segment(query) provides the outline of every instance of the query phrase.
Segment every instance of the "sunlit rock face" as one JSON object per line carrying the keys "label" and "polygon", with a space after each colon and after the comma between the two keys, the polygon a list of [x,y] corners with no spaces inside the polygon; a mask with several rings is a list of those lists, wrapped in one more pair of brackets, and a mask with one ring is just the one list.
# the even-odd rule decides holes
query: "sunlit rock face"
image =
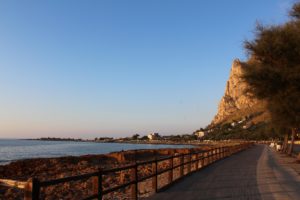
{"label": "sunlit rock face", "polygon": [[249,109],[260,102],[256,99],[250,96],[250,95],[247,91],[248,85],[242,80],[241,76],[243,73],[243,63],[237,59],[235,60],[234,60],[232,65],[230,75],[226,85],[225,92],[225,93],[220,102],[218,108],[218,112],[214,118],[212,122],[212,124],[216,124],[220,123],[238,112]]}

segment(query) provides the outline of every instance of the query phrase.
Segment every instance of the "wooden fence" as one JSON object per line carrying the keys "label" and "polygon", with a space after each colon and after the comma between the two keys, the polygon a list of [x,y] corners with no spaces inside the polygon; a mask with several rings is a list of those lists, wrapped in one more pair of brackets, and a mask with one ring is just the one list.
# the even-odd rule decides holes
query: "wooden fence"
{"label": "wooden fence", "polygon": [[[32,178],[25,182],[4,179],[0,179],[0,184],[6,186],[15,187],[24,190],[24,200],[36,200],[40,199],[41,188],[43,188],[73,181],[85,180],[91,178],[93,179],[93,195],[85,198],[84,200],[88,200],[95,199],[102,200],[103,196],[116,191],[127,187],[131,187],[131,198],[137,200],[138,198],[138,183],[139,183],[148,179],[152,179],[152,187],[155,192],[161,191],[182,178],[207,166],[214,162],[229,156],[233,154],[248,148],[254,144],[251,143],[244,143],[236,145],[226,146],[215,148],[208,150],[175,155],[165,157],[148,161],[138,162],[128,166],[105,170],[100,169],[95,172],[81,175],[68,177],[52,180],[40,181],[36,178]],[[112,173],[124,171],[125,170],[130,170],[131,176],[131,181],[107,189],[103,189],[103,176]],[[152,174],[143,177],[139,177],[138,172],[138,166],[152,165]],[[160,188],[158,186],[158,176],[164,173],[168,173],[168,184]],[[169,162],[168,168],[160,170],[158,169],[159,163],[164,161],[165,162]],[[175,169],[179,169],[179,177],[175,179],[173,173]],[[179,163],[174,163],[174,159],[178,159]]]}

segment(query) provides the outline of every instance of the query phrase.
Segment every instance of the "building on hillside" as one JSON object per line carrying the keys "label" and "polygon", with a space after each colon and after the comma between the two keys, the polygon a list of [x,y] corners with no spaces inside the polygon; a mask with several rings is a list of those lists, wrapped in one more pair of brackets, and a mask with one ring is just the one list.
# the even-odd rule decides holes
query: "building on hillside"
{"label": "building on hillside", "polygon": [[242,128],[244,129],[248,129],[254,125],[253,123],[249,123],[245,124]]}
{"label": "building on hillside", "polygon": [[206,132],[204,131],[198,131],[194,132],[194,134],[195,135],[199,138],[201,138],[205,136],[206,134]]}

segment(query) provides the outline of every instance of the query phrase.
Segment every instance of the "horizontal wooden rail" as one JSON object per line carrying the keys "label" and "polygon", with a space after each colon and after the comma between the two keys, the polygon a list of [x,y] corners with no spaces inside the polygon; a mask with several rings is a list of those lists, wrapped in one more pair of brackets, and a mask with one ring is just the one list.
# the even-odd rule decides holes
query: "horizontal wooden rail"
{"label": "horizontal wooden rail", "polygon": [[[24,182],[5,179],[0,179],[0,184],[5,186],[14,187],[25,190],[25,200],[38,200],[40,195],[41,188],[74,181],[86,180],[92,178],[93,178],[93,195],[85,198],[85,200],[92,199],[102,199],[102,196],[130,186],[131,190],[132,199],[138,199],[138,183],[152,178],[152,185],[155,192],[156,192],[170,185],[174,182],[174,170],[179,168],[179,177],[176,178],[176,181],[212,163],[248,148],[254,144],[250,143],[242,143],[237,145],[225,146],[219,147],[204,151],[200,151],[168,156],[152,160],[139,162],[129,165],[112,169],[103,170],[101,169],[95,172],[52,180],[40,181],[34,178]],[[131,180],[127,182],[107,189],[103,189],[103,175],[107,175],[123,171],[126,170],[131,170]],[[143,177],[138,177],[138,170],[140,166],[151,165],[152,165],[152,173]],[[158,176],[168,172],[168,184],[158,189]],[[167,160],[169,164],[167,168],[159,170],[159,164]],[[175,165],[174,159],[178,159]],[[186,168],[186,174],[184,172]]]}
{"label": "horizontal wooden rail", "polygon": [[5,186],[9,187],[13,187],[21,189],[25,189],[27,182],[15,181],[16,180],[4,179],[0,179],[0,183]]}

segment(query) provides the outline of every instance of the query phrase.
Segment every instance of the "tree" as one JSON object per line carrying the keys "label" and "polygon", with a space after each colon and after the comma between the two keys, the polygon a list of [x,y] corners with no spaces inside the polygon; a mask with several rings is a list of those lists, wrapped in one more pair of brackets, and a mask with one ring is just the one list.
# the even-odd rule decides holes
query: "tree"
{"label": "tree", "polygon": [[[245,42],[245,48],[251,57],[246,64],[243,77],[250,87],[250,92],[258,98],[266,100],[267,104],[267,109],[270,111],[273,124],[282,129],[286,128],[290,129],[292,144],[295,137],[296,131],[300,124],[300,1],[293,6],[293,7],[290,13],[291,20],[282,25],[278,25],[266,26],[258,25],[256,29],[256,34],[254,40]],[[293,149],[293,145],[290,146],[288,153],[291,154]],[[285,144],[289,138],[286,131],[285,140]]]}
{"label": "tree", "polygon": [[137,140],[138,139],[140,135],[138,134],[134,134],[132,137],[133,140]]}
{"label": "tree", "polygon": [[149,140],[148,136],[144,136],[140,139],[143,140]]}

